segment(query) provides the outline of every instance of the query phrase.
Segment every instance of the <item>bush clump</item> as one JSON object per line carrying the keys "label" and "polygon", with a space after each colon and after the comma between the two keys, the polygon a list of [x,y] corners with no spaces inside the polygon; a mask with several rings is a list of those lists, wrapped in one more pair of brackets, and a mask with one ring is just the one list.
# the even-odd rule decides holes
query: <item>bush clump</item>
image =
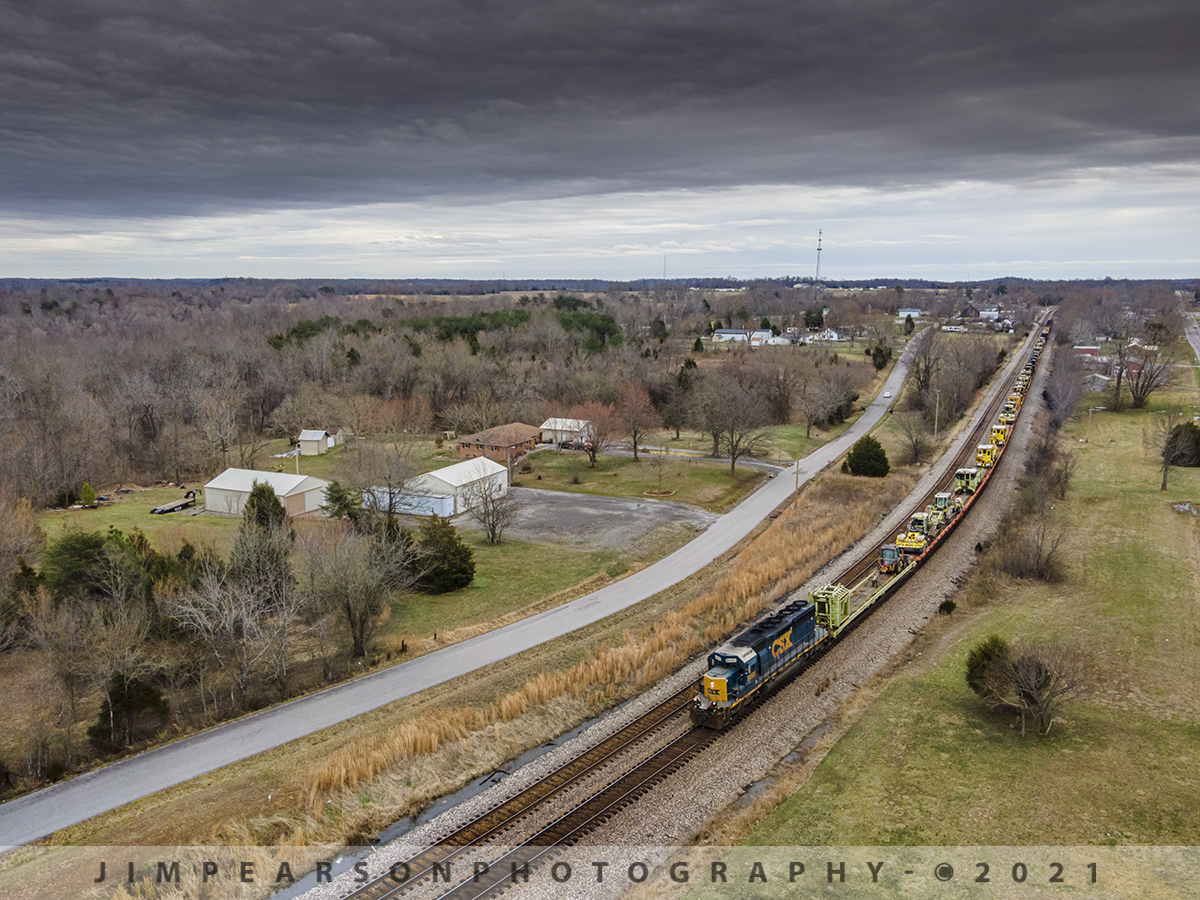
{"label": "bush clump", "polygon": [[474,580],[475,566],[472,550],[459,536],[456,528],[449,520],[436,515],[423,518],[417,541],[416,565],[418,570],[415,587],[424,592],[436,594],[445,593],[469,587]]}
{"label": "bush clump", "polygon": [[1009,655],[1009,643],[998,634],[993,634],[969,651],[966,663],[966,683],[978,695],[983,696],[985,680],[989,670],[994,664],[1007,662]]}
{"label": "bush clump", "polygon": [[848,454],[843,465],[843,471],[857,476],[878,477],[885,477],[890,469],[890,465],[882,445],[872,436],[866,435],[855,443]]}

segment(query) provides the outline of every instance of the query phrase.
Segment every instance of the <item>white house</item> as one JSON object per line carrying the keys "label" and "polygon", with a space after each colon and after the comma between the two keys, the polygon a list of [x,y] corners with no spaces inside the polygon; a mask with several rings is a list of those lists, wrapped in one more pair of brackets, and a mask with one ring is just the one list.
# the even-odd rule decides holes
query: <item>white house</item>
{"label": "white house", "polygon": [[903,325],[907,317],[911,316],[914,322],[921,319],[924,315],[923,311],[917,308],[903,308],[898,310],[896,322]]}
{"label": "white house", "polygon": [[250,492],[255,483],[266,483],[272,488],[283,504],[288,514],[293,517],[313,516],[318,514],[325,501],[325,492],[328,481],[310,476],[233,468],[229,468],[204,486],[205,512],[219,515],[240,516]]}
{"label": "white house", "polygon": [[564,441],[582,442],[587,428],[591,423],[587,420],[551,417],[542,423],[540,441],[558,446]]}
{"label": "white house", "polygon": [[843,341],[842,336],[835,330],[831,328],[826,328],[812,336],[814,340],[820,342],[838,342]]}
{"label": "white house", "polygon": [[484,456],[480,456],[415,477],[405,482],[404,493],[420,496],[442,496],[452,498],[452,515],[464,512],[471,508],[481,491],[490,489],[504,495],[508,490],[508,472],[507,467]]}

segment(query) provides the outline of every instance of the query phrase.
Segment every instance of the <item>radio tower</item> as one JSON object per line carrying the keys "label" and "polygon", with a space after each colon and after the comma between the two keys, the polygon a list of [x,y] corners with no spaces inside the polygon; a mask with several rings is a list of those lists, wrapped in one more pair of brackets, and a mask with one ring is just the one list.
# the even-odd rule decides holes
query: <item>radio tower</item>
{"label": "radio tower", "polygon": [[819,229],[816,272],[815,282],[819,283],[821,279],[820,268],[820,260],[823,229]]}

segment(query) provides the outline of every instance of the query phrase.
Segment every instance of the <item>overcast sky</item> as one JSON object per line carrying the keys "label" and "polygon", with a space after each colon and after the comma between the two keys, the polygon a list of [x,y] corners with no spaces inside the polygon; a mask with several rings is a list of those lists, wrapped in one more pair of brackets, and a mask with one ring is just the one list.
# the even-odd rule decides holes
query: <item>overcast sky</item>
{"label": "overcast sky", "polygon": [[287,0],[0,0],[0,276],[87,276],[659,277],[813,275],[818,228],[825,230],[821,273],[829,277],[1184,277],[1200,275],[1200,5],[1196,0],[1004,0],[688,0],[526,0]]}

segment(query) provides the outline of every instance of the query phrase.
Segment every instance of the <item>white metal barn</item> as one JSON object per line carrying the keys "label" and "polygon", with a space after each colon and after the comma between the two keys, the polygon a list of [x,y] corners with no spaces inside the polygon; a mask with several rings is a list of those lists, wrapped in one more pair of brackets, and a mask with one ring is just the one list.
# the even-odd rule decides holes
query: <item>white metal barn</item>
{"label": "white metal barn", "polygon": [[453,498],[453,514],[463,513],[472,507],[476,496],[489,485],[501,495],[508,492],[508,471],[506,466],[485,457],[476,457],[408,480],[405,484],[405,493],[417,495],[440,495]]}
{"label": "white metal barn", "polygon": [[288,514],[293,517],[313,516],[319,513],[325,501],[325,491],[329,481],[309,476],[233,468],[229,468],[204,486],[205,512],[218,515],[241,516],[250,492],[255,483],[266,483],[272,488],[283,504]]}

